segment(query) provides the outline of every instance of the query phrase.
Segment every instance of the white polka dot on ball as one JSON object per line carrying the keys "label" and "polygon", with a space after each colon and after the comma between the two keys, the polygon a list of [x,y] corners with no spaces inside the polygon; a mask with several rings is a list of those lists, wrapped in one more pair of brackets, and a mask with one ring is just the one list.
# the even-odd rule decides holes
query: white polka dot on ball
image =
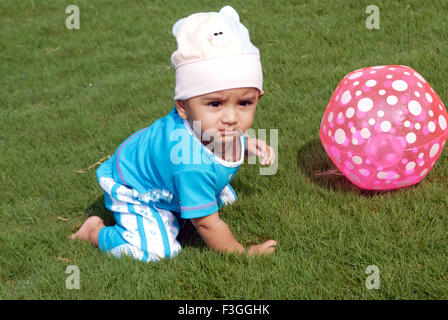
{"label": "white polka dot on ball", "polygon": [[365,83],[367,87],[373,87],[378,83],[374,80],[367,80],[369,81],[365,81],[367,82]]}
{"label": "white polka dot on ball", "polygon": [[357,156],[353,156],[352,159],[353,162],[358,165],[362,164],[363,161],[361,157]]}
{"label": "white polka dot on ball", "polygon": [[362,128],[360,132],[361,136],[365,139],[367,139],[371,136],[371,132],[368,130],[370,129],[364,128],[363,129]]}
{"label": "white polka dot on ball", "polygon": [[346,104],[350,101],[352,97],[349,90],[346,91],[342,94],[341,101],[342,104]]}
{"label": "white polka dot on ball", "polygon": [[387,177],[387,173],[385,172],[380,172],[377,174],[377,178],[380,179],[385,179]]}
{"label": "white polka dot on ball", "polygon": [[390,131],[392,127],[390,122],[388,121],[383,121],[380,126],[381,130],[384,132],[388,132]]}
{"label": "white polka dot on ball", "polygon": [[363,112],[367,112],[371,110],[373,106],[373,101],[369,98],[366,97],[359,100],[357,105],[359,110]]}
{"label": "white polka dot on ball", "polygon": [[419,73],[415,72],[414,71],[414,75],[421,81],[425,83],[426,81],[425,80]]}
{"label": "white polka dot on ball", "polygon": [[421,112],[422,110],[421,106],[419,102],[415,100],[411,100],[408,104],[408,109],[411,114],[415,116],[418,116]]}
{"label": "white polka dot on ball", "polygon": [[343,129],[337,129],[335,133],[335,137],[336,143],[341,144],[343,144],[345,141],[346,137],[345,133]]}
{"label": "white polka dot on ball", "polygon": [[354,116],[355,112],[354,108],[351,107],[347,109],[346,112],[346,117],[350,119],[351,118]]}
{"label": "white polka dot on ball", "polygon": [[412,161],[410,162],[406,165],[406,169],[410,171],[414,169],[416,165],[416,163]]}
{"label": "white polka dot on ball", "polygon": [[351,80],[352,80],[360,77],[363,73],[364,72],[358,72],[354,73],[347,78]]}
{"label": "white polka dot on ball", "polygon": [[405,81],[401,80],[394,80],[392,84],[392,88],[397,91],[404,91],[408,88],[408,84]]}
{"label": "white polka dot on ball", "polygon": [[433,145],[430,150],[430,157],[433,157],[438,153],[439,149],[439,144],[437,143]]}
{"label": "white polka dot on ball", "polygon": [[440,115],[438,120],[439,122],[439,124],[442,130],[445,130],[447,126],[447,123],[445,117],[442,115]]}
{"label": "white polka dot on ball", "polygon": [[365,169],[360,169],[359,172],[364,176],[368,176],[369,175],[369,171]]}
{"label": "white polka dot on ball", "polygon": [[407,134],[406,137],[406,141],[410,144],[414,143],[416,141],[417,137],[415,133],[411,132]]}
{"label": "white polka dot on ball", "polygon": [[392,95],[390,96],[388,96],[386,100],[389,105],[394,105],[398,102],[398,98],[396,96]]}

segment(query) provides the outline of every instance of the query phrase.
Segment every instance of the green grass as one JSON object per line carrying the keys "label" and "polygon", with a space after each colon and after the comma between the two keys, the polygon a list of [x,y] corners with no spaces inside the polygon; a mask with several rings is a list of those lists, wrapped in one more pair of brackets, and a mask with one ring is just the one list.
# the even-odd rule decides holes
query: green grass
{"label": "green grass", "polygon": [[[184,251],[174,259],[146,264],[128,258],[118,259],[105,255],[91,245],[67,239],[68,235],[90,215],[108,216],[93,168],[82,174],[74,171],[88,167],[113,152],[126,137],[165,115],[173,106],[174,74],[169,58],[177,44],[169,31],[176,20],[194,12],[219,10],[223,2],[187,1],[26,1],[2,0],[0,6],[0,299],[394,299],[448,299],[448,217],[447,213],[448,163],[446,150],[426,178],[418,185],[390,192],[368,192],[357,189],[345,177],[315,175],[334,167],[321,146],[318,133],[323,112],[337,83],[349,72],[368,65],[399,64],[411,66],[426,78],[444,102],[447,98],[448,55],[446,14],[448,7],[445,1],[254,1],[228,1],[239,13],[262,57],[265,93],[257,112],[253,128],[279,129],[278,172],[271,176],[259,176],[259,165],[243,165],[233,183],[240,200],[221,211],[221,216],[229,225],[238,240],[247,245],[272,238],[279,241],[278,250],[271,256],[253,257],[217,254],[206,248],[196,232],[190,228],[183,243]],[[81,30],[67,30],[65,8],[71,4],[79,5],[81,13]],[[380,30],[367,30],[365,8],[371,4],[380,7]],[[67,265],[77,265],[80,271],[80,290],[68,290],[65,286]],[[368,265],[378,265],[380,272],[380,290],[366,290],[366,270]]]}

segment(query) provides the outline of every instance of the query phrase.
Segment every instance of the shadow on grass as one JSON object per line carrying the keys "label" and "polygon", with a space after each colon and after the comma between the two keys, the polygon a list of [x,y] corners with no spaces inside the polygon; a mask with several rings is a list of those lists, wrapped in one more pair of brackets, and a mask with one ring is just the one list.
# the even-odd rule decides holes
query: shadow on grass
{"label": "shadow on grass", "polygon": [[[354,184],[339,171],[325,151],[320,141],[319,137],[315,137],[301,147],[298,151],[296,160],[299,168],[311,182],[321,187],[332,191],[347,192],[363,196],[368,198],[380,195],[399,192],[401,189],[387,190],[365,190],[358,187]],[[406,188],[414,188],[416,185]]]}
{"label": "shadow on grass", "polygon": [[262,188],[254,181],[250,181],[254,183],[247,183],[243,180],[245,179],[240,179],[241,175],[237,174],[236,175],[232,180],[230,184],[234,190],[237,195],[237,198],[240,198],[249,197],[255,193],[263,191],[262,190]]}
{"label": "shadow on grass", "polygon": [[[205,245],[202,240],[199,234],[189,219],[178,219],[181,229],[177,239],[181,243],[182,247],[186,246],[199,247],[204,247]],[[93,216],[99,216],[104,222],[106,226],[113,226],[116,222],[113,213],[106,208],[104,202],[104,194],[95,200],[85,211],[88,217]]]}

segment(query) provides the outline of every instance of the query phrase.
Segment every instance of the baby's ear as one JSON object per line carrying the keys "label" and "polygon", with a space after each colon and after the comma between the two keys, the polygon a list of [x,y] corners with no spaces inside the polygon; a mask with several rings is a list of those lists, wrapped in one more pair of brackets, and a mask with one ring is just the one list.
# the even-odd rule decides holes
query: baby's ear
{"label": "baby's ear", "polygon": [[176,109],[180,117],[185,120],[187,119],[186,102],[187,101],[181,100],[175,100],[176,105]]}
{"label": "baby's ear", "polygon": [[259,92],[259,98],[258,96],[259,99],[264,96],[264,92],[265,91],[261,90]]}

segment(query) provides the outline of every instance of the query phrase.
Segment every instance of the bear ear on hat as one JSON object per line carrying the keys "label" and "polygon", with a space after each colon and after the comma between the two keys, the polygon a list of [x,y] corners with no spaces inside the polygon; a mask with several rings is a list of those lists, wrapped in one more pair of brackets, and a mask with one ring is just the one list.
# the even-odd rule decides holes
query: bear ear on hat
{"label": "bear ear on hat", "polygon": [[177,34],[177,32],[178,30],[185,19],[186,18],[183,18],[179,20],[173,25],[172,29],[172,33],[175,38]]}
{"label": "bear ear on hat", "polygon": [[222,8],[219,13],[226,15],[230,17],[231,17],[238,22],[240,22],[239,16],[235,9],[228,5]]}

